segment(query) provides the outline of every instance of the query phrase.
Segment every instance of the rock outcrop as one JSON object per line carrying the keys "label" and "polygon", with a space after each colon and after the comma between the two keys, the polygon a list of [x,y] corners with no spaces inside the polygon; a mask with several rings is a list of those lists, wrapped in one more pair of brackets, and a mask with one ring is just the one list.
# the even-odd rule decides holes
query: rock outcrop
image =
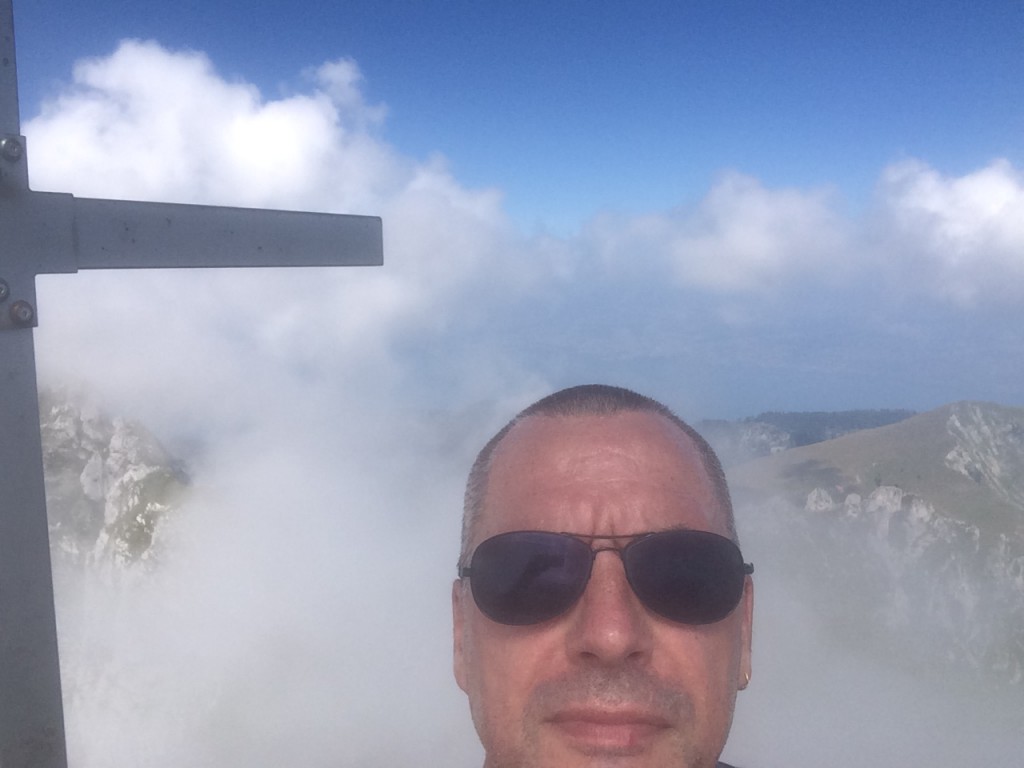
{"label": "rock outcrop", "polygon": [[146,563],[156,556],[158,531],[164,518],[172,513],[189,480],[180,462],[171,457],[150,432],[139,423],[108,416],[86,398],[63,390],[55,392],[43,391],[39,397],[45,483],[52,554],[55,564],[83,566],[99,564],[129,565]]}

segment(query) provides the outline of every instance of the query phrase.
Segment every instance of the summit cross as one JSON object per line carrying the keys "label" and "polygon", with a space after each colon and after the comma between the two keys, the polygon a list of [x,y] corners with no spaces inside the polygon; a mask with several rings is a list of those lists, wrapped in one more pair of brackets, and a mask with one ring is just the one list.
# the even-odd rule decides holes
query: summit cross
{"label": "summit cross", "polygon": [[33,334],[38,321],[34,279],[40,274],[73,273],[80,269],[293,266],[370,266],[383,264],[381,219],[375,217],[75,198],[72,194],[34,192],[29,188],[26,142],[20,127],[12,0],[0,0],[0,768],[67,768],[67,763],[44,487]]}

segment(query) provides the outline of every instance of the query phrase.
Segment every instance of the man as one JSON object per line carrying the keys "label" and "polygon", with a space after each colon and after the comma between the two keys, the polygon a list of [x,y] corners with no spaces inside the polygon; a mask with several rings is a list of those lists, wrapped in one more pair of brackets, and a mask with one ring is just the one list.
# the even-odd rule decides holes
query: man
{"label": "man", "polygon": [[453,586],[454,666],[457,683],[468,695],[473,720],[486,752],[485,768],[571,768],[578,766],[714,768],[728,735],[737,691],[746,687],[751,675],[752,569],[739,554],[728,491],[718,459],[704,440],[660,403],[624,389],[590,384],[557,392],[522,411],[484,447],[473,467],[467,487],[459,575]]}

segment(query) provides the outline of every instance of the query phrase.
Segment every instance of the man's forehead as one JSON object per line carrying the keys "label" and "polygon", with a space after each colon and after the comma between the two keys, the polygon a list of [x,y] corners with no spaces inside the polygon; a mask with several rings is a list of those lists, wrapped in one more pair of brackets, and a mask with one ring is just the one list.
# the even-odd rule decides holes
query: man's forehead
{"label": "man's forehead", "polygon": [[519,420],[496,448],[491,462],[492,470],[504,465],[517,470],[522,463],[530,467],[542,462],[573,462],[583,458],[592,458],[610,452],[623,457],[633,456],[637,460],[674,462],[702,464],[699,453],[691,438],[669,419],[657,413],[642,411],[623,411],[610,414],[593,414],[566,416],[531,415]]}
{"label": "man's forehead", "polygon": [[549,508],[548,501],[571,505],[573,498],[583,501],[601,499],[606,492],[620,501],[631,496],[650,503],[658,499],[664,514],[674,507],[703,510],[701,516],[717,516],[718,500],[700,454],[690,437],[671,421],[655,413],[629,411],[606,415],[556,416],[530,416],[517,423],[494,452],[490,468],[485,507],[498,518],[491,518],[489,527],[504,527],[499,520],[528,508],[532,513]]}

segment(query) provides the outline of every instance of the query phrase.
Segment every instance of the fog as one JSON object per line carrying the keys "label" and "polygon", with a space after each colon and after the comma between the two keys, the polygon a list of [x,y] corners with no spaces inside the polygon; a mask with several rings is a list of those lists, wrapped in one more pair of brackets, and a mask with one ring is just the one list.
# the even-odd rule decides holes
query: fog
{"label": "fog", "polygon": [[[449,593],[457,551],[461,483],[473,452],[507,410],[496,406],[441,417],[371,400],[359,402],[315,385],[304,399],[284,400],[221,444],[209,444],[194,472],[193,492],[182,514],[160,532],[160,560],[154,569],[102,569],[59,579],[59,619],[70,755],[75,766],[328,766],[405,765],[429,758],[435,765],[479,765],[480,754],[463,696],[452,680]],[[907,670],[902,660],[859,648],[857,636],[838,638],[800,597],[808,591],[799,584],[819,577],[788,560],[791,550],[747,508],[738,520],[746,556],[757,564],[754,678],[739,700],[733,734],[724,757],[739,765],[778,766],[824,762],[841,768],[877,764],[1014,766],[1020,758],[1022,690],[993,687],[983,675],[950,675],[947,667]],[[835,601],[850,601],[861,585],[849,583]]]}
{"label": "fog", "polygon": [[[793,559],[793,548],[778,540],[778,535],[749,519],[758,510],[746,508],[747,529],[755,528],[759,535],[744,538],[744,555],[756,563],[754,674],[749,688],[739,696],[734,731],[726,752],[739,765],[781,766],[820,763],[838,766],[891,765],[948,766],[983,765],[1016,766],[1024,741],[1024,691],[996,684],[983,672],[945,664],[945,659],[932,659],[930,664],[911,663],[899,645],[920,639],[916,633],[893,635],[891,651],[880,651],[867,642],[868,628],[852,626],[838,632],[807,600],[813,584],[824,576]],[[862,584],[852,580],[831,596],[839,606],[855,604],[877,574],[865,571]],[[919,633],[934,631],[934,627],[921,627]]]}
{"label": "fog", "polygon": [[[913,160],[879,170],[879,194],[865,216],[848,216],[827,190],[773,189],[731,170],[699,201],[681,201],[678,210],[596,216],[571,237],[525,236],[507,222],[498,190],[465,188],[438,158],[405,158],[373,132],[383,112],[363,99],[354,62],[332,62],[317,70],[308,91],[270,102],[245,83],[225,81],[201,55],[170,52],[153,43],[127,43],[111,56],[80,63],[73,83],[28,123],[34,187],[84,195],[331,210],[384,215],[386,264],[380,269],[98,273],[40,278],[37,346],[42,384],[82,383],[119,414],[140,419],[189,464],[192,489],[181,513],[158,532],[162,554],[156,568],[58,575],[58,615],[70,757],[75,767],[259,766],[478,765],[481,757],[465,703],[451,676],[450,586],[455,570],[462,483],[475,450],[516,409],[557,387],[593,380],[626,385],[661,398],[687,418],[749,415],[768,408],[923,407],[967,396],[1020,403],[1022,192],[1021,173],[1003,160],[955,177]],[[749,767],[807,764],[1017,765],[1022,747],[1022,690],[997,694],[968,678],[954,683],[836,643],[798,599],[778,542],[761,529],[744,544],[756,564],[755,677],[741,698],[726,759]],[[219,152],[222,146],[260,146],[284,129],[298,138],[269,170],[265,152]]]}
{"label": "fog", "polygon": [[[213,448],[195,477],[196,491],[183,514],[161,533],[162,560],[153,571],[97,571],[73,585],[62,580],[59,617],[70,752],[75,766],[402,765],[427,751],[446,764],[473,763],[474,746],[450,672],[449,590],[456,554],[458,481],[444,461],[417,459],[437,451],[437,444],[370,409],[346,404],[314,419],[292,413],[287,425],[264,425],[232,445],[228,457]],[[284,414],[265,414],[269,423]]]}

